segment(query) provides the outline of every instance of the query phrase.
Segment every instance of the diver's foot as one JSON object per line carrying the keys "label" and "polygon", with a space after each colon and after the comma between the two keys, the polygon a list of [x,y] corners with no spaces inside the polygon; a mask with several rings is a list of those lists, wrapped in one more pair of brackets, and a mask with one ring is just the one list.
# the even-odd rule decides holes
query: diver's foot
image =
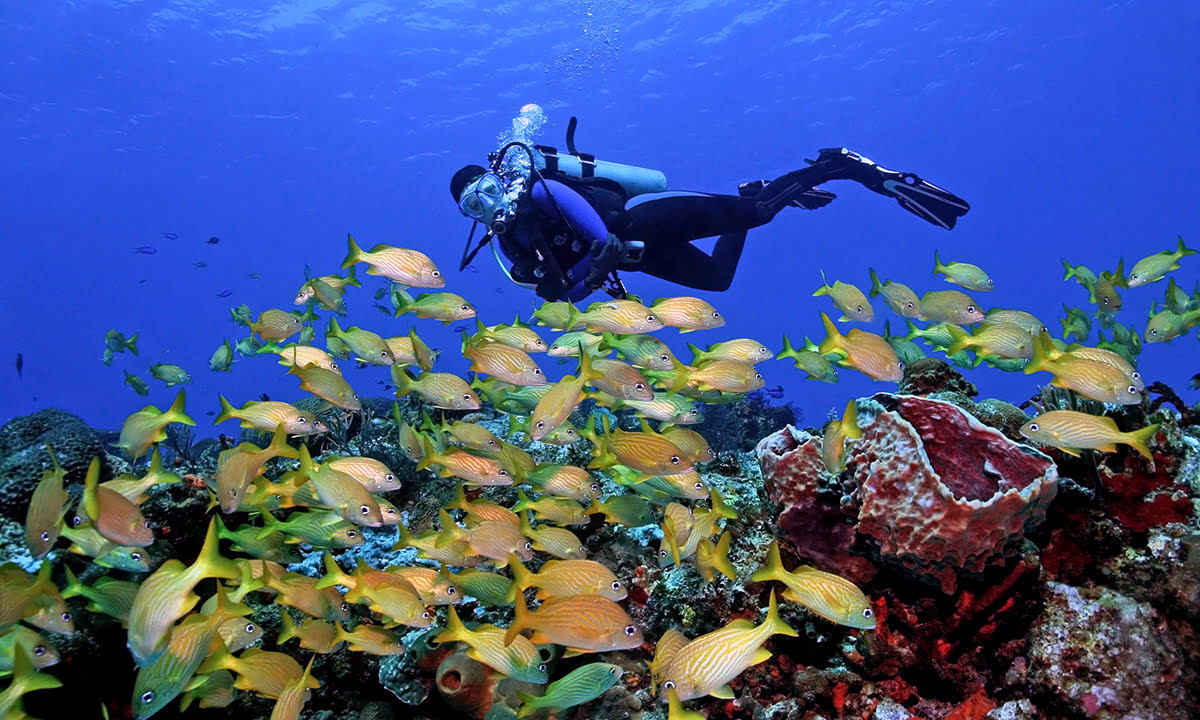
{"label": "diver's foot", "polygon": [[[812,188],[804,191],[786,204],[789,206],[812,210],[828,205],[837,196],[833,193]],[[757,180],[740,184],[738,190],[740,197],[754,197],[771,182],[765,180]]]}
{"label": "diver's foot", "polygon": [[895,198],[904,209],[933,224],[949,229],[954,227],[958,218],[967,213],[971,207],[966,201],[912,173],[907,173],[886,169],[859,154],[844,148],[826,148],[821,150],[817,159],[808,161],[811,165],[822,167],[839,179],[851,179],[880,194]]}

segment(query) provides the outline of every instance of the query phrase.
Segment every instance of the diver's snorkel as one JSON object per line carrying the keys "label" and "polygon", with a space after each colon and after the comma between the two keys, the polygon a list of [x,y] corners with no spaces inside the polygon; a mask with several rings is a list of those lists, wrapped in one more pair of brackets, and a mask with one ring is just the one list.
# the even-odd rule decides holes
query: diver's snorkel
{"label": "diver's snorkel", "polygon": [[[515,146],[523,149],[529,161],[529,174],[537,181],[543,182],[543,187],[553,201],[553,196],[536,167],[533,152],[529,145],[520,141],[511,141],[498,150],[489,154],[489,163],[491,172],[505,179],[511,194],[520,194],[524,180],[520,171],[512,170],[501,172],[506,156]],[[495,237],[505,235],[510,228],[515,214],[514,205],[511,201],[503,213],[493,218],[488,225],[488,230],[475,247],[471,249],[471,242],[477,227],[481,222],[474,219],[460,262],[459,271],[464,270],[471,262],[479,251]]]}

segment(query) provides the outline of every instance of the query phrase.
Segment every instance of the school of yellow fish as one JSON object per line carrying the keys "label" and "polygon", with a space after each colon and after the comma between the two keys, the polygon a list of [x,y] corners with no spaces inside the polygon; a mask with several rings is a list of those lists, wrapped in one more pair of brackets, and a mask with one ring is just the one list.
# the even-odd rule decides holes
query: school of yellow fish
{"label": "school of yellow fish", "polygon": [[[670,327],[684,333],[720,327],[725,320],[712,305],[693,297],[662,298],[648,306],[634,299],[599,301],[582,311],[567,302],[544,303],[531,317],[560,335],[548,344],[525,322],[484,326],[462,338],[461,351],[476,375],[473,381],[432,369],[437,356],[413,327],[392,338],[330,318],[324,350],[312,344],[316,308],[342,315],[357,264],[391,282],[394,313],[450,323],[476,317],[474,305],[452,292],[409,294],[408,288],[439,290],[446,281],[432,261],[417,250],[381,245],[364,252],[351,237],[344,266],[351,273],[309,278],[294,298],[305,314],[269,308],[247,324],[255,338],[237,343],[243,354],[273,354],[303,388],[340,414],[360,412],[363,404],[342,373],[338,362],[387,366],[399,398],[412,392],[433,408],[473,411],[486,401],[530,441],[562,445],[588,441],[592,458],[587,468],[545,463],[477,423],[405,417],[394,403],[395,441],[416,467],[457,484],[455,498],[438,512],[438,528],[414,537],[385,495],[400,488],[394,471],[372,457],[311,456],[308,447],[288,440],[329,431],[323,419],[280,401],[245,402],[239,409],[222,396],[217,419],[273,434],[265,448],[247,441],[223,451],[209,486],[213,516],[201,552],[190,565],[170,559],[152,572],[141,550],[156,539],[139,507],[157,485],[181,481],[164,467],[158,444],[172,422],[193,425],[182,389],[166,412],[149,405],[126,419],[117,444],[134,460],[150,456],[148,471],[100,483],[100,458],[91,463],[79,505],[69,508],[62,470],[49,446],[47,468],[29,505],[25,539],[34,558],[44,558],[65,539],[70,551],[141,581],[104,577],[84,586],[67,568],[65,588],[53,584],[49,560],[34,575],[10,563],[0,567],[0,674],[13,676],[0,698],[0,718],[23,717],[23,694],[60,685],[42,670],[59,660],[39,632],[70,633],[74,628],[66,598],[84,597],[88,611],[112,617],[128,628],[128,647],[138,671],[131,697],[134,716],[145,719],[170,703],[223,708],[242,690],[277,700],[271,719],[296,718],[319,681],[291,655],[250,647],[264,631],[248,619],[247,595],[258,592],[306,617],[300,622],[284,610],[278,638],[319,654],[348,650],[381,655],[403,653],[402,629],[441,626],[436,641],[462,643],[471,657],[503,675],[542,685],[551,679],[535,644],[554,643],[571,655],[642,649],[647,638],[623,607],[629,581],[593,559],[571,529],[600,513],[610,524],[660,526],[659,565],[689,561],[707,581],[739,578],[728,556],[734,512],[698,470],[713,454],[702,436],[686,426],[703,420],[696,402],[732,402],[765,384],[755,364],[777,356],[762,343],[743,337],[692,350],[692,364],[683,364],[654,332]],[[1102,403],[1139,403],[1145,386],[1136,370],[1137,336],[1111,318],[1122,303],[1116,291],[1162,280],[1191,249],[1179,247],[1101,275],[1066,263],[1068,276],[1084,283],[1112,340],[1091,347],[1052,338],[1043,322],[1023,310],[984,310],[960,290],[916,292],[871,272],[872,290],[912,328],[906,339],[838,328],[823,312],[824,339],[797,351],[786,338],[783,353],[812,378],[836,382],[834,364],[855,369],[876,380],[898,381],[906,363],[925,354],[911,341],[919,337],[960,364],[1051,372],[1053,384]],[[779,616],[774,590],[761,625],[742,619],[691,640],[675,629],[657,638],[647,663],[650,686],[677,719],[693,716],[681,703],[704,696],[732,697],[728,682],[771,655],[762,645],[775,634],[797,635]],[[785,598],[834,623],[864,631],[876,627],[871,603],[852,582],[808,566],[786,570],[773,542],[762,567],[745,581],[778,582]],[[1035,417],[1020,430],[1032,440],[1074,452],[1128,444],[1147,457],[1156,426],[1121,433],[1111,418],[1055,409]],[[621,678],[617,666],[593,662],[554,682],[539,696],[523,695],[525,715],[540,707],[570,707],[596,698]],[[335,552],[364,543],[364,533],[395,526],[396,548],[415,547],[422,565],[342,569]],[[1171,281],[1163,311],[1154,310],[1144,339],[1152,343],[1181,336],[1200,322],[1200,293],[1184,296]],[[831,472],[843,470],[845,446],[860,435],[853,400],[840,420],[827,424],[822,453]],[[847,322],[874,318],[868,295],[838,280],[814,293],[829,296]],[[509,627],[466,626],[454,606],[467,598],[514,610]],[[991,291],[994,283],[978,266],[935,258],[935,273],[970,291]],[[636,431],[612,426],[610,413],[597,411],[579,428],[568,419],[587,397],[609,410],[630,409],[643,419]],[[532,356],[539,353],[578,360],[576,373],[551,383]],[[323,577],[288,572],[286,565],[301,560],[300,545],[325,553]],[[1090,315],[1068,313],[1063,332],[1085,342]],[[486,487],[515,486],[518,501],[508,508],[485,497]],[[375,621],[348,629],[350,603],[367,605]],[[287,458],[291,468],[272,481],[265,473],[274,458]],[[212,369],[227,370],[232,353],[227,340],[217,352]],[[604,498],[599,473],[621,489]]]}

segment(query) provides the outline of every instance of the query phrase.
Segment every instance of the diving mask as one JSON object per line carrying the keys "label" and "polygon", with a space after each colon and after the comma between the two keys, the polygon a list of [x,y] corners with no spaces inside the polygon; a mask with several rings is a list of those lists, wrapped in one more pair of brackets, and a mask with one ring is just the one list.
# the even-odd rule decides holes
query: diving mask
{"label": "diving mask", "polygon": [[508,201],[506,197],[506,188],[501,178],[496,173],[488,172],[468,184],[464,189],[458,204],[460,212],[466,216],[489,226],[493,218],[504,214],[508,209]]}

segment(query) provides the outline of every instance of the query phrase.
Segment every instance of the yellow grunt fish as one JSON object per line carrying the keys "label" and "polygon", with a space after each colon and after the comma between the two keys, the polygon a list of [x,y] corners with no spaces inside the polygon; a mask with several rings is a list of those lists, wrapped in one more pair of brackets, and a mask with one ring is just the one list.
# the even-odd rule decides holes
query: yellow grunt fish
{"label": "yellow grunt fish", "polygon": [[943,274],[947,281],[973,291],[993,291],[995,282],[978,266],[973,264],[953,261],[943,264],[937,251],[935,251],[935,266],[932,275]]}
{"label": "yellow grunt fish", "polygon": [[921,308],[920,299],[908,286],[892,281],[881,282],[879,277],[873,269],[869,269],[872,282],[872,287],[868,294],[872,297],[883,296],[885,303],[894,313],[904,318],[915,319],[921,317]]}
{"label": "yellow grunt fish", "polygon": [[591,365],[601,375],[592,381],[596,389],[621,399],[643,401],[651,401],[654,397],[654,392],[650,382],[638,369],[620,360],[596,357],[591,360]]}
{"label": "yellow grunt fish", "polygon": [[[264,698],[277,699],[287,686],[303,676],[303,670],[289,654],[250,648],[235,658],[222,644],[206,659],[197,670],[197,674],[204,674],[223,669],[231,671],[238,676],[233,686],[240,690],[253,691]],[[307,686],[313,688],[320,687],[316,680],[310,679]]]}
{"label": "yellow grunt fish", "polygon": [[572,315],[568,324],[572,328],[581,325],[590,332],[597,333],[609,332],[613,333],[636,334],[651,332],[663,328],[663,323],[651,310],[641,303],[633,300],[613,300],[595,302],[589,306],[586,312],[580,313],[571,306]]}
{"label": "yellow grunt fish", "polygon": [[1010,323],[993,323],[989,321],[972,334],[955,325],[947,325],[947,330],[954,341],[945,351],[947,355],[953,355],[964,350],[970,350],[979,355],[994,355],[1005,358],[1028,359],[1032,357],[1033,336],[1023,327]]}
{"label": "yellow grunt fish", "polygon": [[[25,531],[26,544],[35,559],[42,558],[52,549],[63,527],[63,517],[66,512],[68,496],[64,489],[65,472],[58,462],[51,446],[47,443],[46,448],[53,466],[45,470],[29,501],[26,514]],[[157,452],[155,456],[161,459]]]}
{"label": "yellow grunt fish", "polygon": [[740,338],[711,344],[705,351],[693,344],[688,344],[689,349],[693,355],[691,365],[696,366],[707,361],[720,360],[731,360],[754,365],[763,361],[773,359],[775,355],[766,345],[755,340],[747,338]]}
{"label": "yellow grunt fish", "polygon": [[1132,288],[1159,281],[1169,272],[1179,268],[1179,259],[1197,252],[1187,247],[1184,243],[1182,236],[1179,236],[1176,251],[1165,250],[1146,257],[1140,260],[1131,268],[1128,280],[1128,287]]}
{"label": "yellow grunt fish", "polygon": [[874,380],[896,382],[902,378],[904,366],[886,339],[874,334],[855,329],[843,336],[826,314],[822,312],[821,316],[827,334],[819,346],[819,352],[823,355],[837,354],[842,358],[840,364],[858,370]]}
{"label": "yellow grunt fish", "polygon": [[133,547],[145,547],[155,540],[149,524],[136,505],[117,492],[98,484],[101,463],[99,457],[95,457],[91,462],[86,476],[82,504],[89,522],[101,536],[117,545]]}
{"label": "yellow grunt fish", "polygon": [[331,355],[322,349],[308,345],[289,345],[271,350],[281,358],[279,364],[288,367],[295,365],[305,366],[314,365],[341,375],[341,370],[337,363]]}
{"label": "yellow grunt fish", "polygon": [[651,304],[650,309],[665,326],[677,328],[682,333],[719,327],[725,325],[725,320],[712,305],[698,298],[686,296],[661,298]]}
{"label": "yellow grunt fish", "polygon": [[419,318],[437,320],[447,324],[476,317],[476,309],[461,296],[448,292],[420,294],[415,298],[403,290],[394,290],[391,296],[391,301],[395,310],[395,318],[410,312]]}
{"label": "yellow grunt fish", "polygon": [[128,645],[138,667],[144,667],[158,657],[166,647],[166,639],[174,622],[187,613],[200,599],[192,591],[201,580],[211,577],[233,579],[240,577],[241,571],[234,562],[219,555],[219,541],[215,521],[210,521],[204,543],[196,560],[190,567],[174,559],[167,561],[143,581],[130,609],[129,618]]}
{"label": "yellow grunt fish", "polygon": [[581,352],[591,355],[596,355],[600,353],[599,347],[602,342],[602,335],[584,331],[574,331],[563,334],[552,343],[546,352],[552,357],[579,357]]}
{"label": "yellow grunt fish", "polygon": [[430,258],[419,251],[380,244],[367,251],[363,251],[357,244],[352,236],[348,234],[348,253],[341,266],[344,270],[360,262],[368,265],[367,274],[381,276],[410,287],[429,288],[435,289],[443,287],[445,283],[444,277]]}
{"label": "yellow grunt fish", "polygon": [[299,448],[300,474],[306,477],[313,486],[320,504],[337,513],[347,520],[357,525],[372,527],[379,527],[383,525],[382,515],[378,504],[367,489],[353,477],[337,470],[327,464],[315,465],[306,445],[301,444]]}
{"label": "yellow grunt fish", "polygon": [[355,356],[363,363],[374,365],[393,365],[396,361],[386,340],[374,332],[351,326],[343,331],[335,318],[330,318],[329,324],[326,334],[326,338],[336,338],[346,345]]}
{"label": "yellow grunt fish", "polygon": [[600,377],[601,373],[592,368],[590,356],[586,353],[582,353],[577,376],[566,376],[560,382],[553,384],[537,403],[532,412],[530,420],[531,425],[530,440],[539,440],[566,422],[572,412],[584,398],[584,385]]}
{"label": "yellow grunt fish", "polygon": [[294,365],[289,368],[289,373],[297,376],[301,379],[300,387],[334,406],[345,410],[360,411],[362,407],[359,397],[345,379],[338,373],[313,365],[302,367]]}
{"label": "yellow grunt fish", "polygon": [[436,642],[462,642],[468,646],[468,656],[502,674],[524,682],[543,684],[548,681],[547,668],[534,644],[522,636],[514,636],[510,642],[506,638],[505,630],[489,624],[480,625],[473,630],[468,630],[461,621],[452,604],[448,611],[447,627],[435,637]]}
{"label": "yellow grunt fish", "polygon": [[227,514],[238,510],[247,497],[247,490],[265,471],[266,462],[275,457],[299,458],[298,452],[286,443],[286,432],[281,425],[276,430],[271,442],[266,448],[260,448],[252,443],[244,442],[219,454],[215,481],[217,500],[223,513]]}
{"label": "yellow grunt fish", "polygon": [[161,412],[154,405],[149,405],[131,415],[125,420],[116,446],[121,448],[135,460],[147,454],[151,446],[167,438],[165,426],[173,422],[179,422],[186,425],[195,426],[195,421],[185,413],[185,393],[181,388],[173,403],[166,412]]}
{"label": "yellow grunt fish", "polygon": [[519,386],[536,386],[545,385],[547,381],[543,372],[526,352],[502,343],[489,341],[473,345],[468,343],[464,337],[462,348],[462,355],[472,362],[470,369]]}
{"label": "yellow grunt fish", "polygon": [[1160,424],[1152,424],[1134,431],[1121,432],[1112,417],[1099,416],[1068,410],[1057,410],[1043,413],[1019,428],[1021,435],[1036,442],[1056,447],[1069,454],[1079,456],[1078,449],[1095,449],[1105,452],[1116,452],[1116,444],[1127,444],[1147,459],[1153,461],[1153,456],[1148,447],[1148,443],[1158,431]]}
{"label": "yellow grunt fish", "polygon": [[269,720],[298,720],[304,706],[311,697],[309,682],[317,682],[312,676],[312,666],[316,656],[310,659],[301,677],[295,681],[284,686],[272,710]]}
{"label": "yellow grunt fish", "polygon": [[668,658],[664,658],[660,679],[663,700],[673,690],[684,701],[707,695],[732,699],[733,694],[727,683],[742,673],[745,669],[768,659],[771,654],[762,646],[772,635],[779,634],[796,637],[798,633],[780,618],[774,591],[771,592],[766,620],[758,627],[743,619],[735,620],[717,630],[697,638],[679,648]]}
{"label": "yellow grunt fish", "polygon": [[256,333],[265,341],[278,343],[301,331],[302,327],[300,317],[295,314],[272,308],[262,311],[256,320],[248,325],[252,333]]}
{"label": "yellow grunt fish", "polygon": [[783,594],[785,598],[802,605],[814,613],[834,623],[860,629],[875,629],[876,621],[870,602],[857,586],[842,577],[806,566],[800,566],[789,573],[783,566],[777,541],[771,541],[766,564],[752,575],[753,582],[772,580],[782,582],[787,588]]}
{"label": "yellow grunt fish", "polygon": [[598,595],[613,601],[624,600],[628,591],[608,567],[601,563],[586,559],[548,561],[536,572],[531,572],[524,567],[517,557],[509,558],[509,566],[514,578],[512,598],[529,587],[537,587],[536,598],[540,600],[577,595]]}
{"label": "yellow grunt fish", "polygon": [[504,325],[484,326],[480,319],[476,318],[477,332],[468,339],[472,343],[477,343],[482,340],[491,340],[505,344],[528,353],[539,353],[548,351],[546,343],[531,329],[521,321],[518,314],[512,325]]}
{"label": "yellow grunt fish", "polygon": [[398,366],[415,364],[423,371],[429,371],[432,367],[436,354],[416,333],[415,328],[412,328],[407,336],[398,336],[384,339]]}
{"label": "yellow grunt fish", "polygon": [[240,419],[242,428],[251,428],[266,432],[273,432],[281,423],[289,435],[310,435],[326,432],[328,428],[317,418],[304,413],[289,403],[274,401],[248,401],[240,408],[234,408],[223,395],[219,395],[221,410],[214,420],[214,424],[219,424],[230,419]]}
{"label": "yellow grunt fish", "polygon": [[683,473],[693,469],[695,462],[666,437],[653,433],[624,431],[619,429],[611,431],[606,414],[602,420],[604,432],[598,435],[590,429],[582,432],[594,445],[594,460],[587,466],[595,470],[621,464],[650,475],[665,475]]}
{"label": "yellow grunt fish", "polygon": [[384,493],[398,490],[401,486],[399,479],[385,464],[372,458],[351,456],[347,457],[330,457],[322,465],[352,477],[371,493]]}
{"label": "yellow grunt fish", "polygon": [[577,595],[546,600],[536,611],[529,611],[522,596],[517,596],[515,606],[515,617],[504,638],[506,643],[511,643],[524,630],[532,630],[531,640],[534,644],[553,643],[565,646],[568,654],[580,654],[588,652],[603,652],[637,648],[644,643],[643,634],[620,605],[607,598],[596,595]]}
{"label": "yellow grunt fish", "polygon": [[456,375],[425,371],[419,377],[415,377],[405,369],[393,365],[391,372],[392,379],[396,387],[396,397],[402,397],[410,392],[415,392],[423,399],[436,407],[457,410],[473,410],[481,407],[479,398],[466,382]]}
{"label": "yellow grunt fish", "polygon": [[737,579],[736,571],[729,559],[728,555],[731,537],[727,530],[720,537],[715,545],[707,538],[700,540],[696,552],[696,563],[701,576],[709,583],[713,582],[717,571],[732,581]]}
{"label": "yellow grunt fish", "polygon": [[956,325],[966,325],[982,322],[985,318],[985,314],[978,304],[964,293],[954,290],[929,291],[920,300],[922,311],[920,319],[931,322],[944,322]]}
{"label": "yellow grunt fish", "polygon": [[831,298],[838,310],[844,314],[837,319],[841,321],[871,322],[874,318],[873,309],[867,297],[856,286],[836,280],[833,286],[828,285],[823,269],[821,273],[823,285],[817,290],[813,292],[813,296],[827,295]]}
{"label": "yellow grunt fish", "polygon": [[988,324],[1011,323],[1022,328],[1032,336],[1036,336],[1039,332],[1047,331],[1046,325],[1037,317],[1025,311],[1012,309],[993,308],[987,312],[983,322]]}
{"label": "yellow grunt fish", "polygon": [[530,539],[535,550],[549,554],[556,558],[567,560],[584,559],[588,553],[587,548],[576,535],[567,529],[545,525],[535,528],[531,524],[527,513],[521,513],[520,518],[520,528],[523,534]]}
{"label": "yellow grunt fish", "polygon": [[1034,355],[1023,371],[1027,374],[1040,371],[1050,371],[1054,376],[1051,385],[1069,389],[1098,402],[1122,404],[1137,404],[1142,401],[1143,395],[1125,372],[1115,366],[1067,353],[1062,354],[1052,361],[1046,348],[1051,346],[1052,342],[1048,334],[1044,333],[1034,342]]}
{"label": "yellow grunt fish", "polygon": [[832,473],[837,474],[845,470],[845,460],[844,455],[846,443],[861,438],[861,430],[858,425],[857,406],[853,399],[848,402],[841,420],[832,421],[826,426],[821,447],[822,458],[827,470]]}
{"label": "yellow grunt fish", "polygon": [[101,487],[106,487],[120,494],[135,504],[140,505],[147,499],[149,490],[156,485],[180,483],[182,479],[178,475],[166,471],[163,466],[161,451],[156,447],[151,454],[151,463],[145,475],[140,478],[127,474],[118,477],[112,480],[101,483]]}
{"label": "yellow grunt fish", "polygon": [[439,465],[438,474],[443,477],[458,477],[471,484],[492,486],[513,484],[514,479],[509,471],[493,458],[483,457],[456,448],[450,449],[443,453],[438,453],[426,437],[422,437],[423,454],[417,465],[417,470],[422,470],[434,465]]}

